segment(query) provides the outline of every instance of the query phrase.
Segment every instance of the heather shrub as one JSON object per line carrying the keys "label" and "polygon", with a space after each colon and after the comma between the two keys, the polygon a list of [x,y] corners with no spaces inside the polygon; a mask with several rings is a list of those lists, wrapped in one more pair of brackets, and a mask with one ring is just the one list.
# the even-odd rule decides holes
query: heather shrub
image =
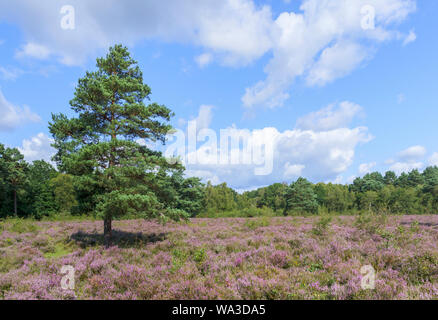
{"label": "heather shrub", "polygon": [[35,247],[39,248],[43,250],[49,245],[49,238],[44,236],[38,236],[33,240],[32,245]]}
{"label": "heather shrub", "polygon": [[9,230],[13,232],[21,234],[24,233],[33,233],[37,231],[38,229],[37,225],[34,222],[30,220],[18,219],[17,219],[10,220],[10,226]]}
{"label": "heather shrub", "polygon": [[0,273],[5,273],[18,268],[20,267],[26,258],[26,256],[18,254],[11,252],[2,252],[0,256]]}
{"label": "heather shrub", "polygon": [[332,220],[332,217],[330,216],[321,216],[318,221],[315,225],[312,230],[312,233],[318,236],[320,236],[325,235],[329,227]]}
{"label": "heather shrub", "polygon": [[263,217],[261,218],[248,219],[245,223],[245,225],[248,229],[253,230],[257,229],[261,227],[266,227],[270,225],[271,223],[268,217]]}
{"label": "heather shrub", "polygon": [[172,251],[172,271],[176,271],[180,269],[185,263],[189,256],[189,252],[179,249],[175,249],[173,250]]}
{"label": "heather shrub", "polygon": [[205,248],[200,248],[196,250],[195,250],[193,254],[193,259],[197,264],[201,264],[205,262],[207,259],[208,257]]}
{"label": "heather shrub", "polygon": [[427,253],[421,255],[417,255],[408,259],[401,267],[401,272],[406,275],[411,283],[419,285],[428,282],[438,282],[438,256]]}
{"label": "heather shrub", "polygon": [[420,232],[419,231],[419,221],[415,220],[414,223],[413,221],[410,227],[411,232],[416,233]]}
{"label": "heather shrub", "polygon": [[[332,221],[329,216],[319,217],[270,217],[219,219],[193,219],[188,223],[171,223],[164,225],[149,221],[139,220],[114,221],[116,245],[105,251],[99,231],[102,222],[92,221],[60,222],[36,222],[37,232],[13,232],[11,221],[6,222],[0,240],[0,299],[238,299],[433,299],[438,297],[438,248],[436,244],[438,216],[394,217],[369,216],[358,218],[337,216]],[[63,264],[75,266],[76,284],[74,292],[65,292],[60,287],[60,269]],[[360,268],[371,264],[376,271],[376,290],[362,290]],[[375,230],[371,235],[366,229],[370,226]]]}
{"label": "heather shrub", "polygon": [[386,215],[377,215],[371,212],[363,212],[358,215],[355,220],[354,225],[358,228],[363,230],[371,234],[372,234],[376,233],[377,229],[384,224],[386,217]]}

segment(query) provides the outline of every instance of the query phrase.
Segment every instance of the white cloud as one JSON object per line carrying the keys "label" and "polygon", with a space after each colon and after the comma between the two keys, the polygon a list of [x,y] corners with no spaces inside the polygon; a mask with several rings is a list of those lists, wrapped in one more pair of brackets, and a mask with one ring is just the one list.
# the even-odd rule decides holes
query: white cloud
{"label": "white cloud", "polygon": [[395,163],[396,161],[393,159],[387,159],[387,161],[386,159],[384,163],[387,165],[390,165]]}
{"label": "white cloud", "polygon": [[177,122],[177,126],[181,128],[185,126],[187,123],[187,121],[183,118],[179,118]]}
{"label": "white cloud", "polygon": [[27,161],[44,160],[51,163],[51,158],[56,152],[54,148],[50,146],[53,142],[53,139],[49,138],[45,133],[40,133],[28,140],[23,140],[22,147],[17,148],[24,156]]}
{"label": "white cloud", "polygon": [[305,169],[305,166],[303,165],[296,165],[298,164],[292,165],[288,162],[287,162],[284,167],[284,176],[288,178],[290,178],[299,177],[302,173],[303,169]]}
{"label": "white cloud", "polygon": [[374,167],[376,166],[376,162],[371,162],[373,163],[365,163],[360,165],[359,168],[359,174],[362,175],[366,174],[371,172]]}
{"label": "white cloud", "polygon": [[[283,105],[290,95],[289,90],[290,85],[299,77],[305,77],[309,85],[323,85],[348,74],[358,67],[366,59],[372,55],[375,45],[383,41],[397,38],[398,32],[390,30],[390,25],[401,22],[416,8],[415,1],[407,0],[340,0],[334,1],[304,0],[300,8],[303,13],[285,12],[281,13],[274,23],[272,34],[273,39],[272,44],[273,57],[265,69],[266,79],[247,89],[242,101],[246,107],[252,107],[260,105],[271,108]],[[376,28],[372,30],[364,30],[361,26],[362,19],[361,10],[366,5],[370,5],[376,9]],[[364,41],[368,46],[363,45]]]}
{"label": "white cloud", "polygon": [[349,177],[348,177],[344,183],[347,184],[352,184],[357,177],[358,176],[353,175]]}
{"label": "white cloud", "polygon": [[49,58],[51,53],[49,49],[46,46],[34,43],[28,43],[22,47],[16,54],[16,57],[20,58],[27,57],[34,58],[40,60],[44,60]]}
{"label": "white cloud", "polygon": [[[389,169],[399,174],[403,172],[408,172],[414,169],[421,169],[425,166],[423,161],[427,151],[425,147],[418,145],[407,148],[397,154],[397,160],[390,159],[385,162],[386,164],[390,165]],[[433,156],[430,159],[431,162],[433,160]]]}
{"label": "white cloud", "polygon": [[[352,165],[356,148],[359,144],[370,141],[371,137],[367,132],[367,128],[358,128],[352,129],[344,128],[321,132],[294,130],[287,130],[281,133],[275,128],[267,128],[251,131],[240,129],[250,133],[249,139],[257,141],[261,137],[267,141],[272,141],[274,149],[272,174],[264,175],[255,175],[254,170],[261,167],[266,158],[256,164],[218,164],[214,162],[209,165],[207,160],[211,159],[211,146],[198,146],[196,154],[198,159],[198,164],[186,164],[187,169],[191,172],[203,172],[205,177],[207,171],[210,176],[221,182],[227,181],[232,186],[236,188],[247,188],[285,181],[289,182],[299,176],[303,176],[318,181],[332,180],[345,171]],[[242,157],[250,156],[243,147],[238,150],[232,150],[231,154],[238,152]]]}
{"label": "white cloud", "polygon": [[416,33],[412,30],[411,30],[407,36],[405,38],[403,42],[403,46],[405,46],[413,42],[417,39]]}
{"label": "white cloud", "polygon": [[216,185],[221,183],[224,181],[221,181],[219,177],[212,172],[207,170],[186,170],[185,172],[186,176],[191,177],[196,177],[200,178],[204,181],[206,182],[210,181],[213,185]]}
{"label": "white cloud", "polygon": [[404,172],[406,173],[411,171],[415,169],[422,169],[424,165],[422,162],[397,162],[390,166],[390,170],[395,172],[398,176],[399,175]]}
{"label": "white cloud", "polygon": [[430,156],[428,160],[429,164],[429,165],[434,166],[438,166],[438,153],[436,152],[434,153]]}
{"label": "white cloud", "polygon": [[[197,133],[198,132],[203,129],[208,129],[211,123],[212,119],[213,116],[212,111],[215,107],[210,105],[201,105],[199,108],[198,115],[189,121],[196,122]],[[183,118],[179,118],[177,121],[177,126],[182,129],[183,127],[187,126],[188,122],[187,120]]]}
{"label": "white cloud", "polygon": [[205,53],[196,57],[195,60],[199,67],[202,68],[206,66],[212,62],[213,58],[213,56],[209,53]]}
{"label": "white cloud", "polygon": [[[361,144],[370,141],[372,137],[366,127],[349,128],[343,127],[336,128],[332,125],[323,130],[299,129],[287,130],[282,132],[275,128],[269,127],[256,130],[240,129],[232,127],[237,137],[247,137],[248,143],[241,143],[236,149],[232,147],[229,151],[230,156],[237,155],[237,159],[254,159],[249,163],[239,162],[235,164],[227,163],[223,164],[217,163],[216,145],[220,149],[219,132],[215,133],[217,141],[213,141],[209,138],[207,142],[198,143],[195,153],[198,160],[196,163],[185,162],[188,174],[203,177],[205,182],[210,179],[218,183],[225,181],[235,188],[246,189],[278,182],[290,182],[300,176],[317,181],[335,180],[350,167],[353,163],[356,148]],[[255,175],[255,169],[259,168],[267,163],[266,153],[255,156],[254,150],[249,150],[245,147],[259,141],[272,142],[273,152],[272,172],[265,175]],[[347,122],[336,122],[345,125]]]}
{"label": "white cloud", "polygon": [[230,0],[220,1],[210,0],[200,1],[196,0],[140,1],[99,0],[89,1],[72,0],[68,3],[75,8],[76,20],[74,31],[61,29],[61,18],[60,9],[66,2],[62,0],[55,0],[48,2],[38,2],[23,0],[17,0],[12,3],[0,2],[0,19],[19,23],[29,43],[44,47],[48,50],[29,50],[37,59],[52,54],[59,58],[60,62],[69,65],[83,64],[88,56],[117,42],[133,45],[145,39],[155,39],[185,43],[191,43],[213,51],[224,65],[245,65],[257,59],[267,52],[271,46],[269,33],[272,22],[272,14],[269,6],[257,6],[250,0]]}
{"label": "white cloud", "polygon": [[9,131],[14,129],[28,122],[38,122],[42,119],[38,115],[34,113],[26,106],[22,108],[18,107],[7,101],[0,89],[0,131]]}
{"label": "white cloud", "polygon": [[313,112],[305,116],[298,119],[297,122],[296,127],[304,130],[325,131],[330,130],[335,128],[346,127],[350,124],[355,117],[359,115],[363,112],[363,108],[360,106],[351,102],[345,101],[337,105],[333,104],[316,112]]}
{"label": "white cloud", "polygon": [[332,46],[324,49],[319,59],[309,70],[307,78],[307,83],[310,85],[317,85],[322,86],[333,81],[338,78],[346,76],[360,65],[370,54],[369,49],[366,48],[356,43],[345,41],[336,43]]}
{"label": "white cloud", "polygon": [[407,162],[414,162],[421,158],[425,156],[426,152],[427,152],[425,148],[422,146],[416,145],[418,146],[413,146],[404,150],[398,154],[398,158],[402,161]]}
{"label": "white cloud", "polygon": [[212,111],[214,107],[215,106],[206,105],[202,105],[201,107],[200,105],[198,116],[193,120],[196,121],[196,126],[198,130],[206,129],[210,126],[212,119]]}
{"label": "white cloud", "polygon": [[[297,77],[303,77],[310,85],[322,85],[349,74],[370,56],[378,43],[388,40],[412,41],[413,33],[402,39],[395,27],[417,8],[415,0],[303,0],[298,12],[283,12],[274,18],[270,6],[256,5],[253,0],[204,0],[135,1],[101,0],[87,1],[73,0],[69,2],[76,10],[76,29],[64,31],[60,26],[62,16],[58,10],[66,3],[62,0],[39,2],[24,0],[16,0],[11,3],[0,2],[0,18],[20,25],[27,41],[20,54],[40,59],[51,56],[68,65],[82,64],[91,55],[117,42],[133,45],[145,39],[152,39],[195,44],[210,53],[195,58],[201,66],[208,64],[213,56],[223,65],[238,66],[248,65],[271,51],[273,56],[265,68],[266,79],[248,88],[242,99],[245,106],[250,107],[261,105],[272,107],[281,106],[290,96],[289,88]],[[372,5],[376,11],[376,27],[373,31],[361,29],[361,8],[365,5]]]}

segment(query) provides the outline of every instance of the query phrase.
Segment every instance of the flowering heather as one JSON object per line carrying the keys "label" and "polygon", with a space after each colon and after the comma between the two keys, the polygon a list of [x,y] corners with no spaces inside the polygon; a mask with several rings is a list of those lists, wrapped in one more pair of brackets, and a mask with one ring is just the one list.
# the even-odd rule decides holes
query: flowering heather
{"label": "flowering heather", "polygon": [[[227,219],[194,219],[187,223],[170,223],[165,226],[141,220],[119,221],[114,223],[114,247],[105,251],[103,247],[102,222],[48,222],[8,221],[0,223],[0,299],[438,299],[438,216],[405,216],[401,217],[337,217],[322,223],[320,218],[289,217],[285,218]],[[369,264],[377,271],[374,291],[361,289],[361,268]],[[61,269],[64,264],[75,267],[75,290],[61,289]]]}

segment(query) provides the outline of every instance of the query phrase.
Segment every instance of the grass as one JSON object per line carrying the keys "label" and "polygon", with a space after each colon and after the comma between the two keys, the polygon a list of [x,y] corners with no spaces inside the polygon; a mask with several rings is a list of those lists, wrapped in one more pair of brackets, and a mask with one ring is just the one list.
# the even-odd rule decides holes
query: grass
{"label": "grass", "polygon": [[57,242],[49,247],[48,251],[44,253],[44,257],[48,259],[57,259],[68,255],[72,253],[73,252],[72,247],[72,245],[66,244],[61,242]]}

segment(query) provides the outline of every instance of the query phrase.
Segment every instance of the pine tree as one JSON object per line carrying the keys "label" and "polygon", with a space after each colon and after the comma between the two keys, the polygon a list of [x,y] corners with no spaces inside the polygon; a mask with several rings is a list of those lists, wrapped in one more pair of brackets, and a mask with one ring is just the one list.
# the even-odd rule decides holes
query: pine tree
{"label": "pine tree", "polygon": [[50,180],[57,175],[56,169],[50,164],[42,160],[36,160],[29,166],[28,175],[29,184],[27,190],[27,213],[35,218],[39,219],[45,216],[53,214],[57,212],[57,207],[55,201],[53,188],[50,184]]}
{"label": "pine tree", "polygon": [[6,148],[0,143],[0,176],[7,194],[11,190],[13,201],[13,212],[16,217],[18,214],[18,194],[20,191],[24,191],[24,187],[26,186],[28,182],[27,173],[28,169],[28,165],[23,156],[18,149],[14,148]]}
{"label": "pine tree", "polygon": [[146,105],[144,101],[149,99],[152,90],[143,82],[143,75],[136,61],[132,59],[126,47],[117,45],[111,48],[106,57],[97,59],[97,71],[86,73],[85,77],[79,80],[74,98],[70,103],[72,109],[79,117],[68,119],[64,114],[52,115],[50,130],[55,140],[54,146],[59,151],[54,158],[61,170],[76,177],[76,185],[80,191],[92,194],[93,205],[98,216],[104,219],[104,235],[106,248],[110,245],[113,218],[129,214],[141,215],[145,218],[157,218],[164,220],[171,218],[176,220],[187,215],[183,210],[170,209],[160,202],[157,195],[160,184],[157,173],[170,170],[170,165],[160,152],[155,152],[138,143],[139,139],[165,143],[166,134],[172,129],[167,123],[174,114],[167,107],[154,103]]}
{"label": "pine tree", "polygon": [[290,211],[298,213],[311,213],[315,214],[318,210],[317,196],[313,189],[312,184],[307,180],[303,178],[299,178],[296,182],[292,183],[285,191],[285,197],[286,205],[284,211],[284,215],[288,215]]}

